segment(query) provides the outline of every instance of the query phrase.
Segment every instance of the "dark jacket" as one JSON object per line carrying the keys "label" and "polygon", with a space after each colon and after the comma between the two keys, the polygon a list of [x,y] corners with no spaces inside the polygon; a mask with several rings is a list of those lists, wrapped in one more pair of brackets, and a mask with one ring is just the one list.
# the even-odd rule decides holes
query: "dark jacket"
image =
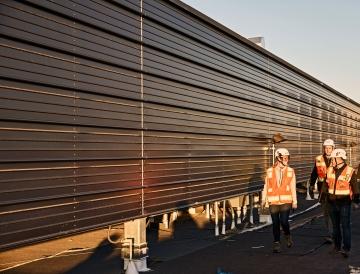
{"label": "dark jacket", "polygon": [[[354,172],[351,178],[350,183],[353,194],[353,198],[354,202],[359,203],[360,186],[359,185],[357,181],[357,176],[355,172]],[[343,195],[339,196],[339,195],[328,194],[328,198],[329,202],[335,203],[340,205],[345,204],[351,203],[351,201],[350,196],[346,196],[344,197]],[[337,183],[338,178],[347,165],[348,164],[343,164],[345,165],[338,169],[334,168],[335,172],[335,180]]]}
{"label": "dark jacket", "polygon": [[[319,195],[319,200],[321,203],[325,201],[326,200],[326,196],[325,193],[327,193],[327,189],[328,189],[326,182],[326,178],[325,177],[324,183],[319,181],[317,183],[317,187],[320,194]],[[310,186],[313,188],[315,184],[318,177],[316,163],[315,161],[314,167],[311,174],[310,181]],[[330,165],[331,161],[331,159],[326,157],[326,154],[323,154],[323,156],[327,169]]]}

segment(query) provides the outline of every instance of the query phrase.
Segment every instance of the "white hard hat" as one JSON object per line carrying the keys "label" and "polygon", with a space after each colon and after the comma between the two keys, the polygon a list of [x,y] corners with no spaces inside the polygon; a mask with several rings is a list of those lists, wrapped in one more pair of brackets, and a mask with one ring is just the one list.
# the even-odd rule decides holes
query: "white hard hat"
{"label": "white hard hat", "polygon": [[333,140],[331,139],[326,139],[323,144],[323,146],[331,146],[335,147],[335,144]]}
{"label": "white hard hat", "polygon": [[338,158],[338,157],[343,159],[347,159],[346,152],[344,149],[337,149],[333,150],[330,157],[333,158]]}
{"label": "white hard hat", "polygon": [[275,153],[275,157],[290,156],[289,151],[287,149],[283,148],[278,148],[280,149],[277,149]]}

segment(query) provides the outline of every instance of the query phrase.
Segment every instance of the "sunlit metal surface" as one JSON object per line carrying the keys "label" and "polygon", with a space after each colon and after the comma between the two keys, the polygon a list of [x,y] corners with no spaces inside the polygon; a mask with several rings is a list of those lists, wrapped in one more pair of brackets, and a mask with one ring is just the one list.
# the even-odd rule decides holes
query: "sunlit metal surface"
{"label": "sunlit metal surface", "polygon": [[0,180],[0,249],[10,248],[18,245],[91,229],[122,221],[213,201],[217,201],[262,189],[264,170],[272,164],[273,135],[280,133],[286,140],[274,145],[289,148],[292,163],[299,183],[308,179],[315,155],[320,153],[323,139],[331,138],[351,152],[352,165],[357,166],[359,162],[358,144],[359,134],[360,105],[289,64],[180,2],[175,0],[165,1],[74,1],[58,2],[29,0],[31,1],[0,1],[1,36],[0,41],[0,147],[1,151]]}

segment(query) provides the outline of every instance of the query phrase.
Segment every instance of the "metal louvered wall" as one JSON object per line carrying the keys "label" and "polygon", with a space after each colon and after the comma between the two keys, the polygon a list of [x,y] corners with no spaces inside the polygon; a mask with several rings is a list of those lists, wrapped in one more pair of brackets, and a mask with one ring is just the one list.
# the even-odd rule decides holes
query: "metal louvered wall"
{"label": "metal louvered wall", "polygon": [[[0,248],[11,248],[19,245],[96,228],[109,224],[156,214],[174,209],[236,196],[262,189],[263,172],[271,163],[271,136],[279,131],[289,140],[282,144],[291,151],[291,164],[295,169],[298,182],[304,182],[309,176],[315,155],[321,153],[321,143],[326,138],[331,138],[348,149],[351,142],[359,143],[360,105],[349,99],[277,57],[262,49],[177,0],[164,1],[152,0],[71,0],[39,0],[17,1],[3,0],[0,4]],[[352,150],[352,162],[355,167],[359,162],[358,150],[355,146]]]}

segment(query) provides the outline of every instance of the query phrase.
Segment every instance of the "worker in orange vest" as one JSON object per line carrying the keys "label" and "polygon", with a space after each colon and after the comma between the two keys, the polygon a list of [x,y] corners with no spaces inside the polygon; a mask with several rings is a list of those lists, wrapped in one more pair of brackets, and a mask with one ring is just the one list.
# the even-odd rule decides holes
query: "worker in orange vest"
{"label": "worker in orange vest", "polygon": [[268,207],[271,214],[274,240],[273,247],[273,252],[278,254],[281,250],[280,241],[280,225],[282,228],[285,236],[287,247],[291,247],[293,243],[290,233],[289,216],[291,208],[296,209],[297,207],[296,180],[294,170],[288,166],[290,155],[288,150],[284,148],[278,148],[275,153],[276,161],[273,167],[269,168],[266,173],[266,175],[262,199],[263,206]]}
{"label": "worker in orange vest", "polygon": [[357,182],[354,170],[351,166],[347,165],[345,161],[347,158],[345,150],[341,149],[335,149],[331,155],[331,166],[328,168],[326,181],[328,188],[328,197],[331,221],[332,219],[333,229],[334,251],[339,252],[345,257],[348,257],[351,247],[351,203],[352,201],[359,204],[359,186]]}
{"label": "worker in orange vest", "polygon": [[315,160],[315,164],[311,174],[310,181],[310,186],[312,190],[317,183],[317,188],[320,192],[319,197],[319,202],[320,202],[324,218],[325,225],[327,232],[325,239],[325,243],[331,244],[333,242],[332,237],[333,232],[332,227],[331,219],[329,213],[329,207],[327,199],[327,184],[323,182],[325,182],[326,178],[327,170],[331,163],[331,159],[330,157],[332,152],[335,148],[335,142],[331,139],[326,139],[323,144],[323,154],[317,156]]}

